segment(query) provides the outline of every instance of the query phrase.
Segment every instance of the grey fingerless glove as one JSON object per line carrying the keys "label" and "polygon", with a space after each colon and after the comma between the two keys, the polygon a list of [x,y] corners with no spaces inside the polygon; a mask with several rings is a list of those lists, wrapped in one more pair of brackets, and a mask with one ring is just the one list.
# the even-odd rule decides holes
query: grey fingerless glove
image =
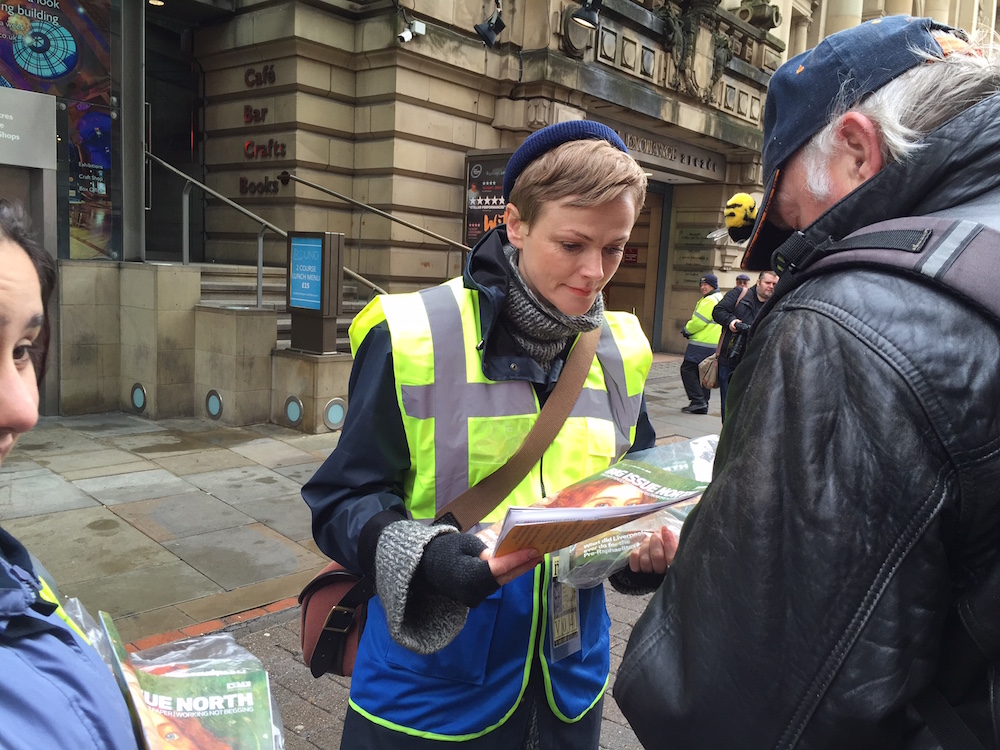
{"label": "grey fingerless glove", "polygon": [[499,588],[487,561],[479,559],[479,555],[486,547],[478,537],[467,533],[453,533],[436,536],[428,542],[416,572],[418,578],[423,580],[438,593],[471,608],[479,605],[488,596]]}
{"label": "grey fingerless glove", "polygon": [[441,650],[455,638],[464,626],[469,608],[441,593],[415,576],[427,544],[440,536],[458,536],[457,530],[447,525],[430,526],[413,520],[401,520],[386,525],[378,534],[374,558],[376,588],[385,612],[390,635],[397,643],[417,653],[428,654]]}

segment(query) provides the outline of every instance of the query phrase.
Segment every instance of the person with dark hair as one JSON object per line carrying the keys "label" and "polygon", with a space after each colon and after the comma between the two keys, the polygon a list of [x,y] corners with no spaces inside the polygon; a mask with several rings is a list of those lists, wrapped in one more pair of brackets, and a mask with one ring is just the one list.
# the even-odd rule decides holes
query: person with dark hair
{"label": "person with dark hair", "polygon": [[[750,288],[738,286],[728,292],[722,300],[712,311],[713,320],[722,327],[722,336],[718,364],[718,378],[722,408],[721,419],[725,423],[728,387],[733,371],[743,355],[750,328],[759,312],[772,295],[778,278],[773,271],[761,271],[755,285]],[[745,274],[739,274],[746,279],[750,278]]]}
{"label": "person with dark hair", "polygon": [[[341,748],[398,749],[460,746],[478,750],[597,750],[610,661],[610,640],[603,586],[576,591],[555,580],[550,559],[529,550],[491,559],[476,535],[433,520],[446,504],[506,463],[525,440],[580,334],[599,329],[602,335],[580,399],[541,460],[482,523],[500,520],[509,506],[533,505],[561,489],[606,468],[629,451],[652,447],[655,436],[646,413],[642,390],[653,356],[635,315],[604,310],[601,291],[618,269],[626,243],[645,200],[646,177],[614,130],[596,122],[572,121],[546,127],[529,136],[511,157],[504,175],[505,222],[485,235],[468,256],[464,276],[416,293],[379,296],[354,319],[350,333],[356,358],[350,381],[350,406],[338,447],[301,491],[312,512],[317,546],[349,570],[373,577],[378,595],[369,602],[367,623],[357,652]],[[653,548],[634,565],[638,573],[667,557],[662,530]],[[565,649],[552,650],[553,624],[567,624]],[[565,611],[554,620],[560,601]]]}
{"label": "person with dark hair", "polygon": [[1000,236],[1000,54],[989,27],[980,41],[930,18],[887,16],[838,32],[781,66],[770,78],[764,114],[763,198],[741,267],[781,274],[773,295],[758,315],[744,356],[732,378],[712,482],[683,527],[678,549],[659,589],[634,627],[613,689],[617,701],[645,748],[917,750],[1000,747],[1000,316],[995,301]]}
{"label": "person with dark hair", "polygon": [[[65,614],[43,568],[14,537],[0,527],[0,746],[14,748],[91,748],[95,750],[135,750],[137,743],[126,704],[112,673],[78,627]],[[0,200],[0,465],[6,459],[19,437],[32,428],[38,419],[39,383],[43,375],[48,342],[46,305],[55,285],[54,265],[50,256],[31,238],[25,214],[19,206]]]}

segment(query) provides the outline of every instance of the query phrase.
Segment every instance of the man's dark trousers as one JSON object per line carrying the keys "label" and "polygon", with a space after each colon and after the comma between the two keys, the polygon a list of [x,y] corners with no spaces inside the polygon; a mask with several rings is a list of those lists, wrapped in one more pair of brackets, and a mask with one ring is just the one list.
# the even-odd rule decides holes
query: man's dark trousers
{"label": "man's dark trousers", "polygon": [[680,370],[682,381],[688,398],[692,406],[708,406],[711,390],[703,387],[700,381],[700,374],[698,368],[699,363],[714,352],[715,347],[695,347],[689,345],[685,353],[684,360],[681,365]]}
{"label": "man's dark trousers", "polygon": [[721,413],[722,421],[724,424],[726,411],[726,400],[729,382],[734,368],[720,363],[718,369],[718,378],[722,408]]}

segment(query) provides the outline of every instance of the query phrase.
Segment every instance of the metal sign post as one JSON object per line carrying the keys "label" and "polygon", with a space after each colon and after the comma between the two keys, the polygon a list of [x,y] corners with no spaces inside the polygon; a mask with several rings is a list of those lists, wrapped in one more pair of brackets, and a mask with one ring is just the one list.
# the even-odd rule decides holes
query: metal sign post
{"label": "metal sign post", "polygon": [[344,247],[344,234],[329,232],[289,232],[288,237],[287,290],[287,306],[291,316],[291,349],[317,354],[334,353],[337,347],[337,318],[342,312],[342,274]]}

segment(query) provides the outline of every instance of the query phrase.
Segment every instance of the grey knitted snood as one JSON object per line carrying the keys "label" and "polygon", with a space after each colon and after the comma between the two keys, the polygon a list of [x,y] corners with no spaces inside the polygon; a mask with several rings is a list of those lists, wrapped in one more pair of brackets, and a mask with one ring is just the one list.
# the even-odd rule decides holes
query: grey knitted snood
{"label": "grey knitted snood", "polygon": [[598,294],[591,309],[582,316],[569,316],[540,300],[528,287],[518,268],[518,249],[508,243],[504,245],[504,252],[511,267],[510,282],[502,313],[511,324],[511,335],[538,364],[548,373],[556,356],[563,350],[575,334],[591,330],[601,325],[604,311],[602,294]]}

